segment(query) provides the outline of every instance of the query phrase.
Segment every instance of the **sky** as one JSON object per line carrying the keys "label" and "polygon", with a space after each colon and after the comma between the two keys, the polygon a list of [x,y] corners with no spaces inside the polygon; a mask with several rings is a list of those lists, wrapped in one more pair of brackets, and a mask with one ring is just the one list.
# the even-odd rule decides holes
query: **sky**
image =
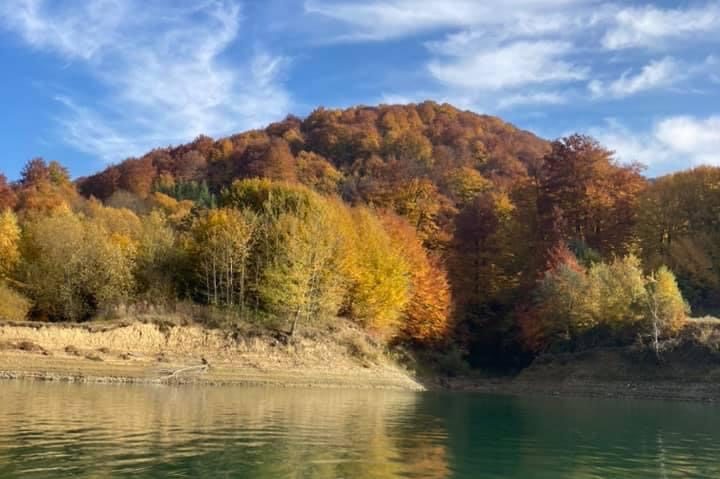
{"label": "sky", "polygon": [[615,152],[620,162],[643,162],[650,177],[702,164],[720,165],[720,0],[708,1],[480,0],[61,0],[1,0],[0,5],[0,171],[17,180],[24,163],[37,155],[64,163],[76,178],[153,148],[189,142],[202,133],[216,137],[260,127],[291,114],[304,116],[320,105],[328,108],[435,100],[480,113],[493,114],[549,140],[576,132],[592,135]]}

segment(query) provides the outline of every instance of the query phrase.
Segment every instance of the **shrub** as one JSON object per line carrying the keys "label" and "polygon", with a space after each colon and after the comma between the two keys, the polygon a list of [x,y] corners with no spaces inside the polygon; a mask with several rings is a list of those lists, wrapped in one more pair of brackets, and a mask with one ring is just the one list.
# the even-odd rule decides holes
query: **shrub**
{"label": "shrub", "polygon": [[31,303],[26,297],[12,289],[6,285],[0,283],[0,319],[15,321],[20,321],[25,320],[31,307]]}

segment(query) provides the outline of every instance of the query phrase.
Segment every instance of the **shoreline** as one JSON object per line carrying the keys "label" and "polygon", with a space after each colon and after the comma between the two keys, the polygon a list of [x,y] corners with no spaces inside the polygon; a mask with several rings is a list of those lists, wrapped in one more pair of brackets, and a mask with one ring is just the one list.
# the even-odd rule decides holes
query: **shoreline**
{"label": "shoreline", "polygon": [[591,380],[583,381],[549,382],[506,379],[490,379],[484,380],[460,378],[449,380],[443,389],[451,391],[484,394],[503,395],[519,397],[526,397],[537,396],[544,397],[617,399],[658,400],[712,403],[720,402],[720,384],[714,384],[707,382],[692,382],[670,381],[661,382],[623,381],[595,381]]}
{"label": "shoreline", "polygon": [[322,338],[299,338],[291,344],[284,344],[271,337],[261,336],[238,338],[228,332],[207,329],[197,325],[166,325],[132,321],[117,323],[90,323],[86,325],[34,323],[0,323],[0,380],[29,380],[86,383],[107,383],[220,386],[229,385],[330,388],[385,389],[420,391],[425,389],[410,373],[377,351],[371,349],[359,355],[355,350],[359,341],[365,341],[357,330],[342,330],[332,342]]}
{"label": "shoreline", "polygon": [[706,358],[699,364],[697,347],[677,348],[661,366],[625,349],[603,349],[581,353],[541,357],[515,377],[469,376],[450,378],[431,376],[418,378],[390,358],[362,332],[352,327],[296,338],[288,344],[266,334],[232,332],[208,328],[195,324],[170,324],[159,317],[146,321],[135,319],[77,324],[0,322],[0,380],[26,380],[81,383],[225,386],[260,386],[316,388],[384,389],[414,391],[428,390],[523,396],[616,398],[621,399],[649,399],[706,402],[720,401],[720,374],[720,359],[711,361]]}

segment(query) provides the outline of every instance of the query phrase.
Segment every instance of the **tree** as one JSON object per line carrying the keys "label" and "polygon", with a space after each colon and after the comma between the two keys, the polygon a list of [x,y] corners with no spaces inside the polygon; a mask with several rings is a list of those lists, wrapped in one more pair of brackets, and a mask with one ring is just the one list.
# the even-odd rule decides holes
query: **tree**
{"label": "tree", "polygon": [[342,298],[342,291],[340,287],[340,278],[334,266],[339,247],[339,239],[322,213],[312,212],[303,218],[289,213],[282,213],[266,222],[268,244],[273,246],[265,253],[266,261],[260,282],[257,286],[261,301],[272,312],[291,319],[290,337],[295,334],[301,322],[306,323],[313,317],[324,317],[337,315]]}
{"label": "tree", "polygon": [[21,232],[15,214],[9,210],[0,211],[0,281],[8,277],[14,270],[20,259],[19,242]]}
{"label": "tree", "polygon": [[126,190],[144,199],[151,193],[154,182],[157,175],[157,170],[153,162],[151,157],[147,156],[139,159],[129,159],[122,163],[120,167],[120,176],[118,180],[118,184],[119,188]]}
{"label": "tree", "polygon": [[588,271],[589,289],[585,303],[594,317],[594,323],[608,326],[611,331],[620,332],[635,329],[643,318],[643,301],[645,294],[645,283],[639,258],[631,255],[620,258],[615,258],[608,263],[602,262],[593,264]]}
{"label": "tree", "polygon": [[2,174],[0,172],[0,211],[7,209],[11,209],[15,207],[17,202],[17,197],[11,185],[7,182],[7,178]]}
{"label": "tree", "polygon": [[258,222],[257,216],[248,209],[238,210],[223,208],[208,211],[193,224],[191,231],[191,251],[196,260],[196,271],[201,279],[203,296],[208,303],[213,305],[238,306],[243,315],[246,298],[246,274],[248,262]]}
{"label": "tree", "polygon": [[540,312],[539,319],[543,325],[542,333],[547,343],[559,340],[570,341],[579,333],[596,325],[596,318],[592,313],[591,305],[588,304],[588,293],[590,286],[587,273],[583,267],[579,265],[575,257],[563,243],[554,249],[552,255],[553,263],[540,281],[537,291],[536,301]]}
{"label": "tree", "polygon": [[28,295],[33,299],[39,313],[55,320],[82,320],[90,318],[100,310],[119,305],[129,298],[134,289],[133,271],[134,267],[134,250],[122,236],[111,234],[98,223],[86,220],[68,211],[64,211],[48,216],[38,216],[25,224],[21,243],[23,256],[20,278],[27,288]]}
{"label": "tree", "polygon": [[641,195],[636,233],[643,260],[648,269],[654,270],[665,264],[677,275],[677,279],[684,296],[688,299],[696,310],[713,312],[720,304],[720,190],[716,187],[720,181],[720,167],[699,167],[694,169],[657,178]]}
{"label": "tree", "polygon": [[488,192],[480,194],[459,213],[455,219],[455,232],[451,247],[449,263],[454,294],[457,302],[462,305],[479,305],[499,300],[517,285],[517,271],[514,262],[515,248],[528,239],[513,238],[514,222],[514,206],[508,195]]}
{"label": "tree", "polygon": [[545,156],[539,178],[538,213],[540,217],[541,233],[547,245],[559,239],[568,242],[579,241],[604,254],[625,254],[629,248],[636,219],[636,206],[638,195],[645,186],[645,180],[639,175],[640,169],[637,165],[621,166],[616,163],[611,153],[589,136],[573,135],[554,142],[550,153]]}
{"label": "tree", "polygon": [[438,258],[428,256],[414,229],[403,219],[394,215],[386,215],[383,219],[383,224],[397,245],[409,267],[411,278],[411,290],[410,299],[404,311],[399,333],[403,338],[420,343],[433,344],[445,339],[449,331],[449,325],[451,314],[451,293],[446,271]]}
{"label": "tree", "polygon": [[410,266],[399,247],[387,233],[378,218],[365,208],[359,208],[352,211],[353,223],[353,237],[351,241],[353,255],[344,274],[348,282],[348,293],[344,308],[346,314],[377,335],[386,338],[394,336],[402,325],[402,316],[411,299],[412,290]]}
{"label": "tree", "polygon": [[25,211],[42,212],[50,212],[70,207],[78,203],[78,195],[74,185],[70,180],[67,170],[58,163],[53,161],[48,165],[42,158],[35,158],[27,163],[23,169],[17,191],[18,209]]}
{"label": "tree", "polygon": [[469,203],[481,193],[490,190],[492,186],[492,182],[484,177],[475,169],[468,167],[461,167],[450,170],[446,173],[443,180],[444,187],[448,191],[450,196],[458,206],[463,206]]}
{"label": "tree", "polygon": [[665,335],[677,333],[683,325],[689,312],[689,308],[683,299],[674,276],[670,270],[663,266],[658,271],[647,278],[646,291],[647,318],[651,332],[654,352],[659,359],[660,351],[660,338]]}
{"label": "tree", "polygon": [[151,303],[171,302],[178,297],[179,289],[190,289],[179,287],[189,282],[191,274],[186,271],[187,259],[176,243],[176,233],[168,224],[168,220],[158,211],[153,211],[149,215],[141,217],[141,232],[138,240],[135,270],[136,287],[138,295]]}
{"label": "tree", "polygon": [[438,217],[443,209],[448,207],[446,198],[441,195],[433,183],[426,179],[412,179],[394,187],[394,191],[391,195],[393,207],[396,213],[407,218],[416,230],[423,241],[432,244],[436,242],[440,228]]}
{"label": "tree", "polygon": [[249,178],[254,177],[262,177],[277,181],[282,181],[293,182],[297,180],[297,175],[295,163],[295,159],[286,141],[280,138],[275,138],[265,144],[254,145],[247,150],[244,156],[242,164],[243,168],[242,175]]}
{"label": "tree", "polygon": [[44,159],[37,157],[39,158],[34,158],[24,165],[23,169],[21,172],[21,177],[20,184],[24,187],[26,187],[49,181],[50,179],[50,172],[47,164]]}
{"label": "tree", "polygon": [[337,193],[339,184],[343,175],[330,163],[326,159],[319,155],[311,152],[301,151],[297,158],[297,173],[299,181],[316,191],[325,194],[333,194]]}

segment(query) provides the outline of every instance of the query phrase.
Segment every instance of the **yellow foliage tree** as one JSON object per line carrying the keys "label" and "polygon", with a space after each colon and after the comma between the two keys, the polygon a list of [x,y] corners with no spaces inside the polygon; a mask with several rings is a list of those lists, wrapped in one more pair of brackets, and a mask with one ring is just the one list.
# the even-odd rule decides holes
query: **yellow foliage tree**
{"label": "yellow foliage tree", "polygon": [[20,258],[19,246],[20,234],[20,230],[16,216],[11,210],[0,211],[0,280],[9,275],[14,269]]}
{"label": "yellow foliage tree", "polygon": [[136,249],[124,247],[118,236],[114,237],[98,223],[85,219],[68,211],[48,216],[37,216],[25,224],[22,241],[23,260],[20,277],[26,285],[28,293],[34,301],[38,309],[52,319],[80,320],[89,318],[99,310],[117,305],[127,300],[134,290],[134,274],[135,258],[131,255]]}
{"label": "yellow foliage tree", "polygon": [[595,318],[593,322],[597,324],[604,324],[615,330],[631,328],[637,325],[643,318],[643,310],[642,306],[645,293],[645,284],[639,259],[631,254],[622,258],[617,258],[609,263],[596,263],[589,268],[588,275],[589,288],[585,303],[590,314]]}
{"label": "yellow foliage tree", "polygon": [[647,278],[646,289],[647,318],[651,330],[653,345],[656,355],[660,354],[660,336],[674,334],[681,329],[685,322],[689,309],[680,292],[674,275],[669,269],[663,266],[654,274]]}
{"label": "yellow foliage tree", "polygon": [[397,245],[386,232],[377,217],[367,209],[359,208],[353,211],[354,233],[353,249],[354,253],[353,260],[349,268],[345,273],[349,284],[349,294],[346,303],[347,313],[367,328],[382,337],[389,337],[394,335],[402,325],[401,321],[402,315],[411,299],[411,277],[410,266]]}
{"label": "yellow foliage tree", "polygon": [[421,343],[429,343],[436,342],[444,338],[448,332],[451,309],[451,296],[447,273],[436,258],[430,258],[421,243],[414,230],[405,220],[394,215],[386,215],[383,219],[384,226],[401,252],[409,268],[411,281],[411,288],[410,299],[403,313],[403,319],[400,334],[405,338]]}
{"label": "yellow foliage tree", "polygon": [[196,259],[196,269],[203,283],[202,290],[207,302],[214,305],[239,306],[242,312],[245,302],[246,274],[248,261],[257,225],[257,216],[249,210],[237,210],[230,208],[223,208],[209,211],[195,222],[191,231],[191,249]]}
{"label": "yellow foliage tree", "polygon": [[301,217],[288,213],[283,213],[265,224],[267,244],[272,245],[265,255],[265,264],[261,279],[257,287],[262,302],[271,311],[291,319],[290,336],[294,335],[300,323],[306,323],[313,318],[332,316],[337,315],[342,299],[341,279],[335,264],[338,255],[340,238],[333,229],[334,225],[328,223],[324,208],[319,211],[314,210]]}

